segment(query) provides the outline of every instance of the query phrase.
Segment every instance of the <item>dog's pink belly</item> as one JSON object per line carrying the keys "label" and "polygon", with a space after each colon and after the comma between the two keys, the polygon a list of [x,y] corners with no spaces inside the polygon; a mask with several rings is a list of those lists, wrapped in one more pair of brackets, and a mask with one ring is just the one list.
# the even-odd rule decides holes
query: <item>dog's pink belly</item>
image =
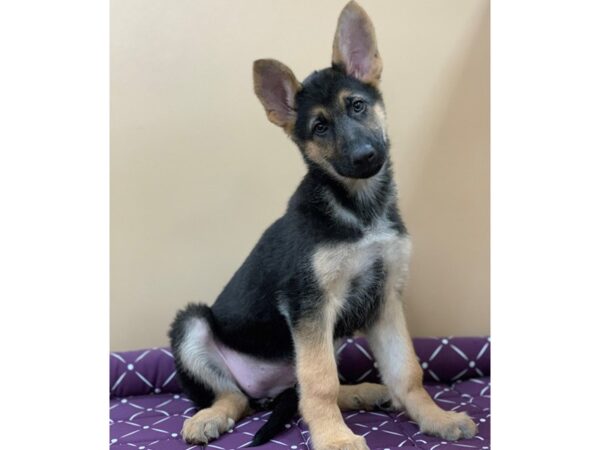
{"label": "dog's pink belly", "polygon": [[293,364],[284,362],[270,362],[257,359],[248,355],[243,354],[230,349],[219,343],[217,343],[218,350],[226,365],[240,388],[249,396],[255,399],[273,398],[288,388],[296,385],[296,377]]}

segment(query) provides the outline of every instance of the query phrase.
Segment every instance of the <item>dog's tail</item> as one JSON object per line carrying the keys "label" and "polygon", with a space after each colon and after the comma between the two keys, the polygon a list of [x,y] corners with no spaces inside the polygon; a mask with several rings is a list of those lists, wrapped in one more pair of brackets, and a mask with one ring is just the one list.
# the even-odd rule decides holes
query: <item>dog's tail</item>
{"label": "dog's tail", "polygon": [[250,445],[252,447],[263,445],[269,441],[284,429],[286,424],[295,416],[298,410],[298,394],[295,386],[284,391],[275,398],[272,403],[273,407],[272,413],[265,424],[257,431]]}

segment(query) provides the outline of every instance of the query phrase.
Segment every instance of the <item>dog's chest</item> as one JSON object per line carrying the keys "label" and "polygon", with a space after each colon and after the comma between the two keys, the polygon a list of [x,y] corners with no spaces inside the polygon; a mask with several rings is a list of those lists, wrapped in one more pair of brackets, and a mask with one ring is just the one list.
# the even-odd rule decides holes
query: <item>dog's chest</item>
{"label": "dog's chest", "polygon": [[332,301],[338,303],[337,308],[342,308],[345,301],[351,295],[362,287],[373,285],[374,278],[380,275],[383,269],[384,273],[395,272],[400,266],[407,265],[410,246],[409,238],[405,235],[401,235],[394,229],[389,221],[381,220],[365,231],[363,237],[358,241],[350,243],[340,243],[332,245],[325,245],[317,249],[313,257],[313,270],[323,293]]}

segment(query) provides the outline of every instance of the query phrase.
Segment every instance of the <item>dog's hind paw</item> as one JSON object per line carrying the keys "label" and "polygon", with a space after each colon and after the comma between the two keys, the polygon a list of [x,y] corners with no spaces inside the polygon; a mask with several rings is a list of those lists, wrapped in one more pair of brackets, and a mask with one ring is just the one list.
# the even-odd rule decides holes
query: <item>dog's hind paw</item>
{"label": "dog's hind paw", "polygon": [[338,405],[343,411],[354,410],[372,410],[376,409],[385,410],[390,410],[394,409],[393,403],[388,388],[384,385],[372,383],[362,383],[355,385],[344,385],[340,386],[340,390],[338,398]]}
{"label": "dog's hind paw", "polygon": [[193,444],[205,444],[217,438],[225,432],[233,428],[234,420],[228,417],[221,412],[212,408],[208,408],[198,412],[191,418],[185,420],[182,431],[182,435],[186,442]]}

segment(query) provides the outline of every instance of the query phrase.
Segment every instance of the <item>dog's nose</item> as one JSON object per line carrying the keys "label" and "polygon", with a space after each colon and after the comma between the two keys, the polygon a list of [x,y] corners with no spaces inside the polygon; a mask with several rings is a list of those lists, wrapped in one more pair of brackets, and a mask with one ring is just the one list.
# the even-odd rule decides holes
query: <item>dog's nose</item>
{"label": "dog's nose", "polygon": [[371,162],[375,157],[375,153],[374,148],[370,145],[365,145],[353,153],[351,159],[352,164],[356,167],[362,166],[367,164]]}

